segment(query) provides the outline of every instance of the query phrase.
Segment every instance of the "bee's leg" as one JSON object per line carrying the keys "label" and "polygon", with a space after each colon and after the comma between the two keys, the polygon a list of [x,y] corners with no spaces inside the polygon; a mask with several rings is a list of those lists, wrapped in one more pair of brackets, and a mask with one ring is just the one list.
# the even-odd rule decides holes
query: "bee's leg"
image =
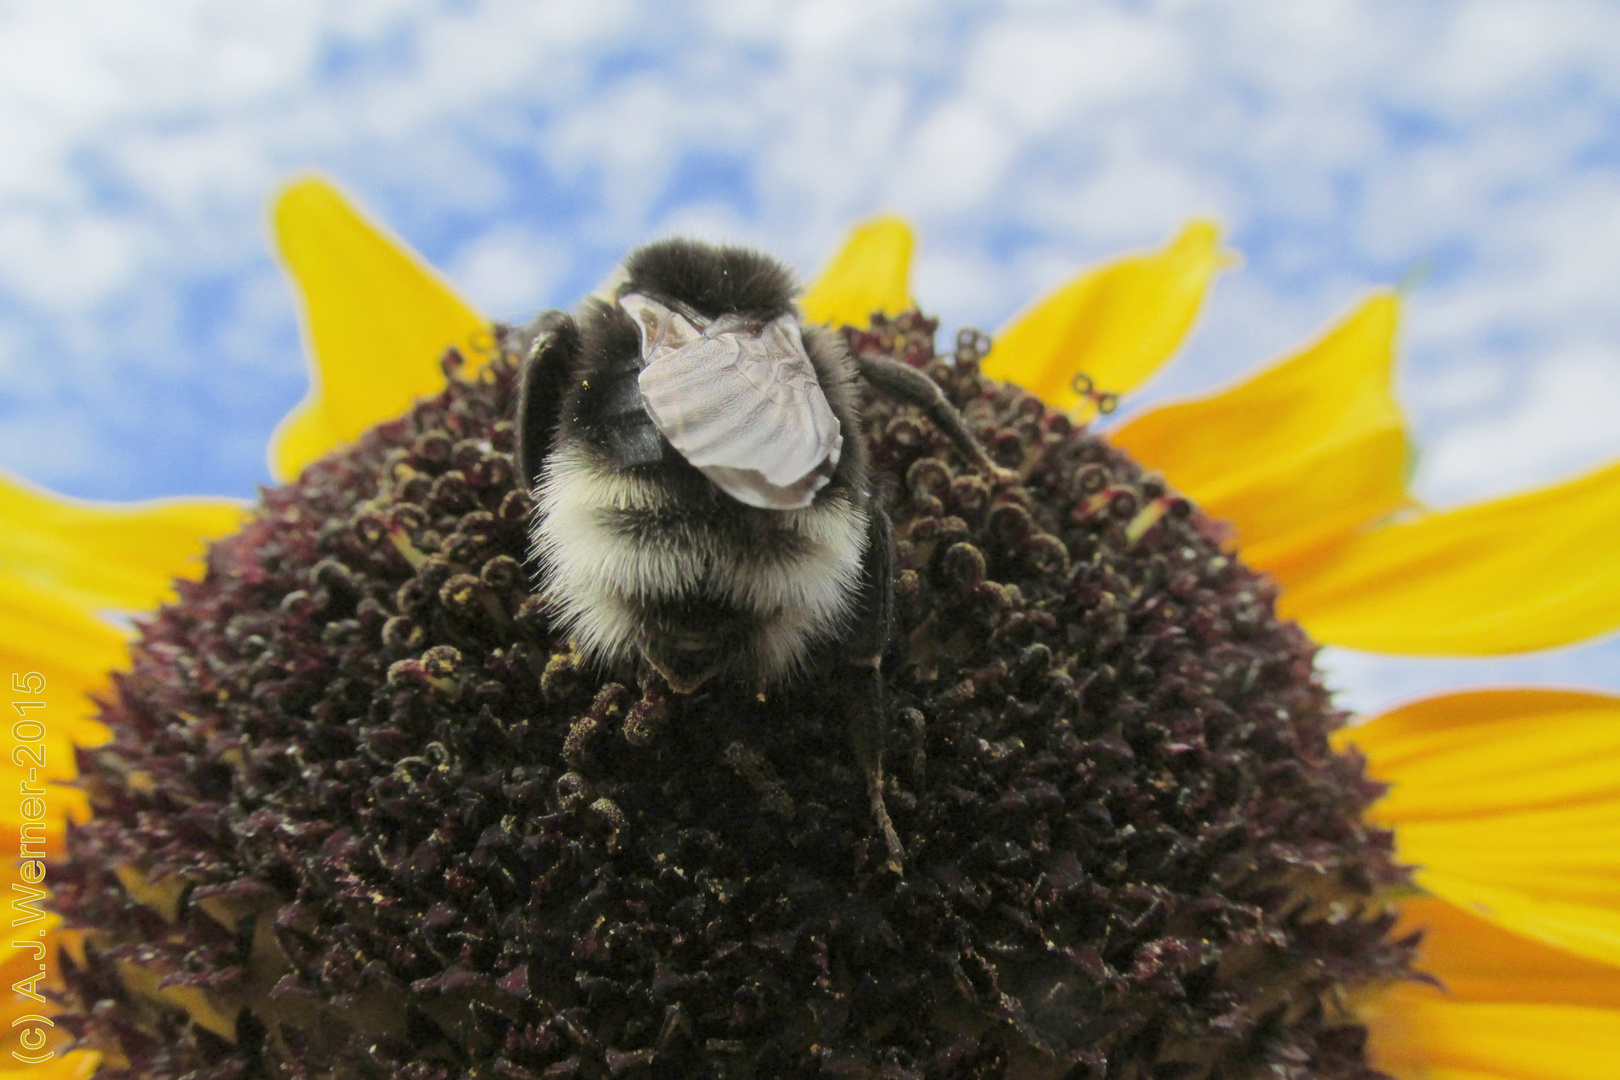
{"label": "bee's leg", "polygon": [[884,688],[880,667],[889,634],[893,608],[893,556],[891,523],[875,497],[868,502],[869,525],[857,620],[845,647],[843,670],[836,686],[847,721],[852,750],[865,779],[871,809],[888,848],[888,866],[898,873],[903,871],[904,850],[888,813],[883,794],[882,758],[885,728]]}
{"label": "bee's leg", "polygon": [[532,490],[558,424],[562,400],[580,345],[578,329],[573,319],[566,312],[550,311],[541,315],[525,330],[533,339],[522,369],[516,423],[516,443],[515,462],[518,484],[525,490]]}
{"label": "bee's leg", "polygon": [[993,462],[939,386],[923,372],[904,363],[882,355],[864,355],[857,360],[858,366],[863,376],[873,388],[889,397],[915,405],[923,410],[934,424],[946,434],[961,455],[981,471],[1000,479],[1016,479],[1015,474]]}

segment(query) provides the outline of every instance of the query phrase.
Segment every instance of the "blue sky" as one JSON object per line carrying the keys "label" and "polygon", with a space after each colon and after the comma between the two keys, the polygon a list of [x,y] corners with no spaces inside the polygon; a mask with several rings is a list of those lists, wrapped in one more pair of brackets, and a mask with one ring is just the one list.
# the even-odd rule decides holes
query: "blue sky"
{"label": "blue sky", "polygon": [[[441,267],[488,314],[510,318],[574,301],[634,243],[674,231],[759,243],[812,274],[850,221],[883,210],[906,214],[921,232],[915,292],[947,325],[997,326],[1029,299],[1099,257],[1165,241],[1190,215],[1215,215],[1245,263],[1222,278],[1184,355],[1139,398],[1144,402],[1212,386],[1304,341],[1373,286],[1412,279],[1403,326],[1402,394],[1423,447],[1415,485],[1442,506],[1545,482],[1620,456],[1620,5],[1576,2],[937,2],[933,0],[715,0],[705,3],[359,0],[0,0],[0,467],[77,496],[120,499],[198,492],[245,495],[267,478],[263,448],[273,424],[304,392],[304,373],[290,293],[266,251],[265,203],[278,182],[306,168],[324,170]],[[1447,683],[1516,679],[1620,687],[1620,643],[1513,660],[1443,665],[1333,653],[1329,663],[1352,704],[1371,705]]]}

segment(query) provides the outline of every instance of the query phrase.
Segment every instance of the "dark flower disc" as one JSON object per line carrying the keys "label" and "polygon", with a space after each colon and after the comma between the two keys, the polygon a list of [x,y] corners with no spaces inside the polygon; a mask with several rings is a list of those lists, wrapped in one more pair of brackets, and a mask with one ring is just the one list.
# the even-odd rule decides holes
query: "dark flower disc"
{"label": "dark flower disc", "polygon": [[87,933],[82,965],[66,960],[69,1029],[105,1054],[101,1077],[541,1078],[1031,1078],[1372,1077],[1346,995],[1405,975],[1412,944],[1385,941],[1393,918],[1378,897],[1404,880],[1387,835],[1360,817],[1380,789],[1326,739],[1342,721],[1313,668],[1314,644],[1273,612],[1274,586],[1221,550],[1220,528],[1100,439],[1022,391],[979,375],[983,336],[964,334],[950,363],[934,357],[932,322],[912,313],[847,336],[853,350],[882,350],[928,370],[1022,486],[992,490],[915,410],[869,401],[866,435],[897,537],[896,622],[888,651],[887,803],[908,853],[903,875],[892,872],[825,680],[770,690],[715,686],[683,698],[640,670],[586,671],[550,625],[525,561],[530,498],[512,485],[516,332],[475,376],[448,357],[449,388],[273,489],[241,532],[212,546],[206,576],[149,619],[102,713],[113,740],[79,755],[94,814],[50,871],[60,911]]}

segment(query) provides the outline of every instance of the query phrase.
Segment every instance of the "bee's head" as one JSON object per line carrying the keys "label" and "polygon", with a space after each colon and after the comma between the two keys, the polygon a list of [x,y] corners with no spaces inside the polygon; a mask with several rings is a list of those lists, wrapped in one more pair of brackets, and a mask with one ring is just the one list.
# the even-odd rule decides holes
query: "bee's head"
{"label": "bee's head", "polygon": [[842,454],[844,435],[806,346],[805,331],[793,302],[793,275],[775,259],[745,248],[715,246],[674,238],[641,248],[625,262],[622,279],[596,310],[607,325],[634,327],[639,347],[637,386],[642,406],[668,444],[725,494],[750,507],[788,511],[807,507],[829,482]]}
{"label": "bee's head", "polygon": [[655,298],[677,309],[683,308],[707,321],[726,315],[738,315],[766,323],[794,310],[793,299],[797,290],[793,275],[783,264],[763,253],[744,247],[711,245],[688,239],[672,238],[645,245],[627,258],[619,294],[633,293]]}

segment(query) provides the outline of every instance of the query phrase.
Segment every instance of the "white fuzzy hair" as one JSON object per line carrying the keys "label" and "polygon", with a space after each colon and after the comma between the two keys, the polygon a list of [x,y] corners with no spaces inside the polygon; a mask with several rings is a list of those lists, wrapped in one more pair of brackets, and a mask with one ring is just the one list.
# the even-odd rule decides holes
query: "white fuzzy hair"
{"label": "white fuzzy hair", "polygon": [[628,538],[613,529],[608,519],[614,510],[656,511],[670,507],[676,496],[656,483],[595,463],[580,447],[560,447],[549,457],[536,486],[532,539],[545,587],[565,628],[589,660],[610,664],[634,656],[641,640],[640,605],[646,602],[708,596],[754,614],[757,628],[748,648],[761,683],[777,682],[795,672],[814,643],[832,637],[847,624],[860,581],[868,524],[866,511],[844,491],[835,492],[800,510],[768,511],[777,526],[801,539],[794,554],[766,557],[693,520],[652,540]]}

